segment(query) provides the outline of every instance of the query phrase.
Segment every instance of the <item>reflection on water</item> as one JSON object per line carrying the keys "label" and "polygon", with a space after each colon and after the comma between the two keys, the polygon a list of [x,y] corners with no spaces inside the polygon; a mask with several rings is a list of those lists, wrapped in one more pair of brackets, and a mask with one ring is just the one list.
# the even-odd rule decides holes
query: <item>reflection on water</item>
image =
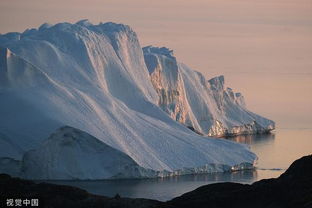
{"label": "reflection on water", "polygon": [[243,135],[232,137],[226,138],[229,140],[250,145],[252,145],[264,143],[273,143],[275,138],[275,133],[271,133],[260,135]]}
{"label": "reflection on water", "polygon": [[312,129],[277,129],[274,133],[265,135],[255,135],[241,136],[235,137],[230,139],[237,142],[248,144],[253,152],[257,154],[258,160],[256,165],[257,169],[257,176],[256,180],[267,178],[277,177],[288,168],[293,161],[301,157],[312,153]]}
{"label": "reflection on water", "polygon": [[[256,163],[257,175],[258,176],[254,178],[254,182],[255,181],[267,178],[275,178],[279,176],[280,174],[284,172],[287,167],[282,167],[280,163],[275,166],[270,165],[270,161],[274,159],[270,156],[274,150],[275,146],[275,142],[276,132],[271,132],[271,133],[260,135],[242,135],[234,137],[232,137],[226,138],[229,140],[249,145],[252,151],[257,154],[258,158],[258,160]],[[278,131],[277,135],[277,140],[282,139],[278,137],[279,135],[279,131]],[[283,150],[278,150],[281,151]]]}
{"label": "reflection on water", "polygon": [[203,185],[219,182],[228,182],[251,183],[260,179],[277,177],[286,170],[293,161],[301,157],[312,153],[312,129],[277,129],[274,134],[258,135],[249,135],[227,138],[236,142],[248,144],[253,152],[258,156],[257,170],[242,171],[230,173],[220,173],[195,175],[179,176],[167,178],[132,180],[116,180],[86,181],[48,181],[54,183],[75,186],[85,189],[92,193],[109,196],[114,196],[117,192],[122,196],[126,197],[147,198],[165,201],[171,199],[184,193],[195,189]]}
{"label": "reflection on water", "polygon": [[117,193],[124,197],[141,198],[147,198],[160,200],[165,201],[197,188],[200,186],[218,182],[229,182],[252,183],[257,176],[257,171],[253,170],[249,170],[245,171],[241,171],[230,173],[222,173],[208,174],[192,175],[178,176],[166,178],[147,179],[127,180],[109,180],[87,181],[48,181],[53,183],[74,186],[82,188],[87,190],[92,193],[101,195],[110,196],[115,196]]}

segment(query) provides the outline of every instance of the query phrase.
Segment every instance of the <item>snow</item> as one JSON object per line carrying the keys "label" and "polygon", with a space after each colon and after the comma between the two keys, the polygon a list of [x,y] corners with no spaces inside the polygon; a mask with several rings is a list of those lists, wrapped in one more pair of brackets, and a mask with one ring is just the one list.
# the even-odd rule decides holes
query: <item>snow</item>
{"label": "snow", "polygon": [[134,178],[147,177],[152,177],[156,175],[155,171],[145,169],[139,166],[134,160],[124,153],[109,146],[90,135],[77,129],[66,126],[57,130],[37,148],[35,150],[31,150],[25,153],[22,162],[22,166],[20,175],[25,178],[32,179],[51,179],[64,180],[87,179]]}
{"label": "snow", "polygon": [[[22,176],[26,178],[34,178],[100,179],[113,177],[117,173],[112,165],[112,172],[107,171],[98,166],[105,164],[106,160],[99,159],[105,152],[97,154],[96,147],[99,142],[119,157],[126,158],[124,164],[134,163],[142,169],[156,171],[159,176],[188,173],[222,171],[244,164],[253,164],[256,158],[247,146],[221,139],[208,138],[200,136],[169,117],[158,105],[159,96],[151,81],[152,77],[146,67],[142,50],[135,32],[128,26],[111,23],[94,25],[86,21],[81,21],[76,24],[64,23],[53,25],[45,25],[37,29],[28,30],[23,33],[5,34],[0,37],[0,158],[11,158],[12,162],[5,162],[9,168],[19,161],[23,163],[23,169],[28,170]],[[66,147],[60,145],[65,138],[51,136],[51,134],[65,125],[86,133],[73,134],[80,138],[66,151]],[[192,116],[209,113],[207,106],[186,115]],[[68,167],[73,159],[77,171],[70,173]],[[192,70],[184,69],[184,77],[189,70],[190,76],[201,77]],[[124,170],[123,175],[130,177],[139,176]],[[45,168],[52,160],[55,168]],[[171,80],[179,78],[181,74],[176,72]],[[39,175],[33,172],[34,168],[42,170]],[[80,152],[87,152],[87,161]],[[167,86],[175,86],[177,82],[173,81]],[[185,102],[195,101],[195,99],[185,99]],[[190,87],[201,85],[194,82]],[[80,140],[85,145],[79,146]],[[100,173],[95,173],[97,166]],[[62,151],[59,158],[57,152]]]}
{"label": "snow", "polygon": [[230,136],[242,134],[250,134],[265,133],[274,129],[274,122],[249,111],[246,107],[244,99],[241,93],[236,93],[230,88],[224,86],[224,76],[219,76],[208,80],[200,73],[193,70],[181,63],[179,63],[173,55],[173,51],[163,47],[161,48],[150,46],[143,48],[146,65],[150,73],[152,83],[159,96],[158,105],[175,120],[189,127],[202,134],[210,136]]}

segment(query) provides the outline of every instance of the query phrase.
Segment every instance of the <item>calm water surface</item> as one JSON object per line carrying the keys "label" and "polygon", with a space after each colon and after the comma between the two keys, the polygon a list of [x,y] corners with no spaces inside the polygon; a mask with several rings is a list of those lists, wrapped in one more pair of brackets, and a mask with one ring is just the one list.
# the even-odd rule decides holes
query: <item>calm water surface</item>
{"label": "calm water surface", "polygon": [[234,141],[250,145],[252,151],[258,155],[257,170],[243,171],[231,173],[204,174],[200,175],[192,175],[158,179],[121,180],[78,181],[48,181],[58,184],[62,184],[74,186],[82,188],[92,193],[108,196],[113,196],[118,192],[122,197],[143,198],[147,198],[165,201],[171,199],[184,193],[195,189],[203,185],[219,182],[228,182],[251,183],[260,179],[277,177],[284,172],[293,161],[307,154],[312,154],[312,129],[277,129],[274,133],[267,135],[241,136],[229,139]]}

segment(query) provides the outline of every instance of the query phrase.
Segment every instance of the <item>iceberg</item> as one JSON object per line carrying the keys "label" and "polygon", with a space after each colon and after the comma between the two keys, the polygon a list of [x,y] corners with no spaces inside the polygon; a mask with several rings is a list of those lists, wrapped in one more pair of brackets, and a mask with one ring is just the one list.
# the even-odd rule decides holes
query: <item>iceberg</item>
{"label": "iceberg", "polygon": [[145,61],[150,74],[152,83],[159,97],[158,104],[171,118],[183,124],[199,134],[218,137],[227,136],[233,136],[243,134],[259,134],[271,132],[275,127],[274,122],[256,114],[248,110],[245,103],[244,98],[241,93],[236,93],[230,88],[224,86],[224,76],[216,77],[208,80],[199,72],[193,70],[184,64],[177,61],[173,54],[173,51],[164,47],[158,47],[148,46],[143,48]]}
{"label": "iceberg", "polygon": [[[146,66],[142,49],[136,34],[129,26],[112,23],[94,25],[84,20],[74,24],[62,23],[54,25],[45,24],[36,29],[29,29],[22,33],[11,33],[0,35],[0,160],[1,164],[0,171],[15,174],[21,174],[23,178],[40,179],[100,179],[116,177],[145,177],[164,176],[201,172],[224,171],[243,164],[253,164],[257,157],[247,146],[222,139],[203,137],[190,130],[167,114],[159,104],[159,93],[154,87],[150,67]],[[113,160],[118,158],[123,161],[120,166],[111,166]],[[204,107],[196,109],[204,115],[210,112]],[[129,166],[137,168],[138,170],[123,171]],[[190,76],[195,76],[195,72],[190,70]],[[41,172],[34,173],[34,167]],[[199,124],[192,126],[198,130]],[[106,160],[100,157],[112,157]]]}
{"label": "iceberg", "polygon": [[68,126],[64,126],[57,130],[38,147],[25,153],[22,162],[20,171],[18,174],[24,178],[33,179],[74,180],[78,179],[82,180],[99,179],[126,178],[156,177],[156,171],[145,169],[139,166],[134,160],[124,153],[109,146],[92,136],[82,131]]}

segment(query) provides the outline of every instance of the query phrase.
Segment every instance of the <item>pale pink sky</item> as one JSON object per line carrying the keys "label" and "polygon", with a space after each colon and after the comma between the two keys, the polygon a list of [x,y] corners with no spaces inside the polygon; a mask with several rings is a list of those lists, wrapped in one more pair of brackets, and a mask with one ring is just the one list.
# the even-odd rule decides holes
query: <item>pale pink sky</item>
{"label": "pale pink sky", "polygon": [[208,78],[224,73],[227,85],[244,94],[249,108],[276,121],[279,127],[289,127],[312,128],[312,0],[195,0],[191,1],[181,0],[161,0],[157,1],[141,0],[35,0],[0,0],[0,33],[5,33],[11,31],[22,31],[30,27],[37,27],[43,23],[75,22],[81,19],[88,19],[93,23],[112,21],[129,25],[138,33],[142,46],[147,45],[166,46],[173,49],[178,59],[191,67],[201,72]]}

